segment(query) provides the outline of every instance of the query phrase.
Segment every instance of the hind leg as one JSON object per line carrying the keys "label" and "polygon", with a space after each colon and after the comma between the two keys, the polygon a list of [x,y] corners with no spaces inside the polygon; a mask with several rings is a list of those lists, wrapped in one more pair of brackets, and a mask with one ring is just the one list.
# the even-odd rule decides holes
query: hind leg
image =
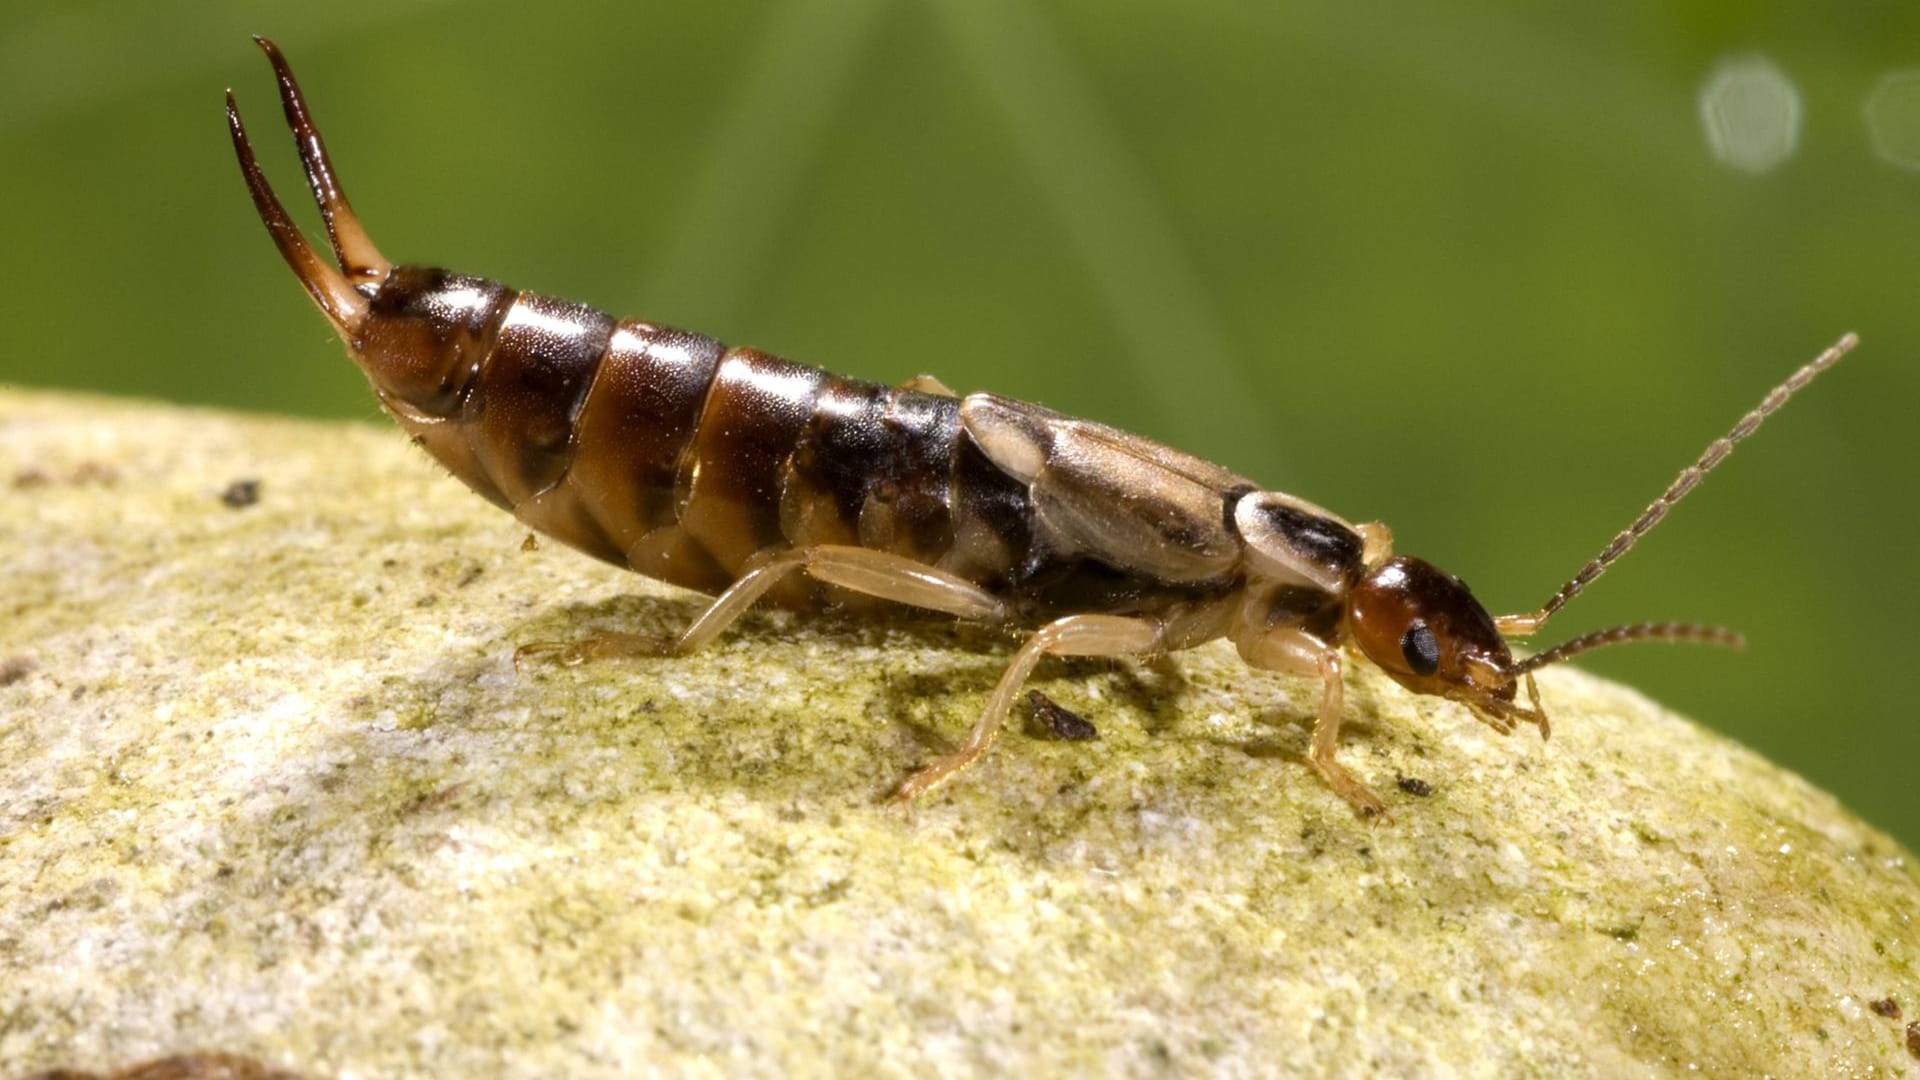
{"label": "hind leg", "polygon": [[675,638],[667,639],[628,634],[604,634],[574,642],[532,642],[515,652],[514,664],[530,656],[556,654],[559,662],[571,666],[590,659],[682,655],[698,650],[722,633],[782,578],[802,570],[817,580],[912,607],[938,611],[973,621],[999,621],[1006,615],[1002,603],[970,581],[895,554],[846,545],[823,545],[808,548],[768,549],[751,558],[741,575]]}

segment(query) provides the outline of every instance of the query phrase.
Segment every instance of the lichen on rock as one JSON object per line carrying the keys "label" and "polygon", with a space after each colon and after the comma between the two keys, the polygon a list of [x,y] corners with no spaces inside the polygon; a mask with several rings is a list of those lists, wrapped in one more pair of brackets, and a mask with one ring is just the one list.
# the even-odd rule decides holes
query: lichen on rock
{"label": "lichen on rock", "polygon": [[525,551],[516,523],[459,488],[393,431],[0,390],[0,1074],[118,1064],[203,1047],[308,1075],[630,1075],[636,1072],[1327,1073],[1341,1075],[1897,1074],[1914,1069],[1901,1023],[1869,1003],[1920,1004],[1920,870],[1899,846],[1790,773],[1618,686],[1565,669],[1539,679],[1556,721],[1554,741],[1498,737],[1450,704],[1411,697],[1372,671],[1351,676],[1344,759],[1392,805],[1396,825],[1370,827],[1319,782],[1303,759],[1315,685],[1248,671],[1223,647],[1153,662],[1044,664],[1035,688],[1098,727],[1092,742],[1007,736],[986,763],[907,814],[884,804],[889,785],[959,739],[1013,644],[997,631],[920,618],[857,621],[760,613],[695,658],[512,670],[517,644],[608,629],[663,633],[691,618],[701,600],[548,545]]}

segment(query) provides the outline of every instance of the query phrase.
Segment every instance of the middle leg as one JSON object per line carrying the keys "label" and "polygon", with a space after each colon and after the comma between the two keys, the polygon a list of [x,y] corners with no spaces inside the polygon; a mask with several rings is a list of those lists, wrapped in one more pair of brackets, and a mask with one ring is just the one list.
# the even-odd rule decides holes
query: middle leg
{"label": "middle leg", "polygon": [[895,798],[905,803],[929,792],[978,760],[992,745],[1018,691],[1044,655],[1114,657],[1156,652],[1162,647],[1163,627],[1159,622],[1136,618],[1096,614],[1066,615],[1040,628],[1025,644],[1007,667],[962,748],[917,771],[898,787]]}

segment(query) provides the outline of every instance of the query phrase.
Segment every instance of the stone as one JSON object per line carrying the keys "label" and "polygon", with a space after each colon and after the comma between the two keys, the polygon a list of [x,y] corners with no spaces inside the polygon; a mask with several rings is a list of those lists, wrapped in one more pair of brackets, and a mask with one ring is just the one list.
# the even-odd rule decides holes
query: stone
{"label": "stone", "polygon": [[102,1070],[185,1051],[233,1054],[306,1076],[798,1074],[1877,1075],[1912,1072],[1903,1026],[1869,1004],[1920,1008],[1920,874],[1910,854],[1797,777],[1620,686],[1559,667],[1539,678],[1555,736],[1501,738],[1452,704],[1412,697],[1363,664],[1350,676],[1344,761],[1390,803],[1394,824],[1363,822],[1304,763],[1314,683],[1248,671],[1218,645],[1147,663],[1045,663],[1033,687],[1098,728],[1092,742],[1028,738],[1017,719],[986,762],[907,813],[885,801],[905,772],[956,745],[1015,642],[1006,632],[916,616],[854,619],[759,612],[694,658],[513,668],[516,646],[610,630],[670,633],[703,601],[543,542],[445,476],[391,427],[268,418],[0,388],[0,1074],[59,1068]]}

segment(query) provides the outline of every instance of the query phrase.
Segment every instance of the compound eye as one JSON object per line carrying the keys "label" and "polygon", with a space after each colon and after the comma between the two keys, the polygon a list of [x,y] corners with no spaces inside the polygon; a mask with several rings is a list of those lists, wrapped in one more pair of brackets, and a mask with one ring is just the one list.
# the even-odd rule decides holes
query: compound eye
{"label": "compound eye", "polygon": [[1412,672],[1421,676],[1431,676],[1437,671],[1440,664],[1440,654],[1437,640],[1423,620],[1415,620],[1403,636],[1401,646],[1403,656]]}

